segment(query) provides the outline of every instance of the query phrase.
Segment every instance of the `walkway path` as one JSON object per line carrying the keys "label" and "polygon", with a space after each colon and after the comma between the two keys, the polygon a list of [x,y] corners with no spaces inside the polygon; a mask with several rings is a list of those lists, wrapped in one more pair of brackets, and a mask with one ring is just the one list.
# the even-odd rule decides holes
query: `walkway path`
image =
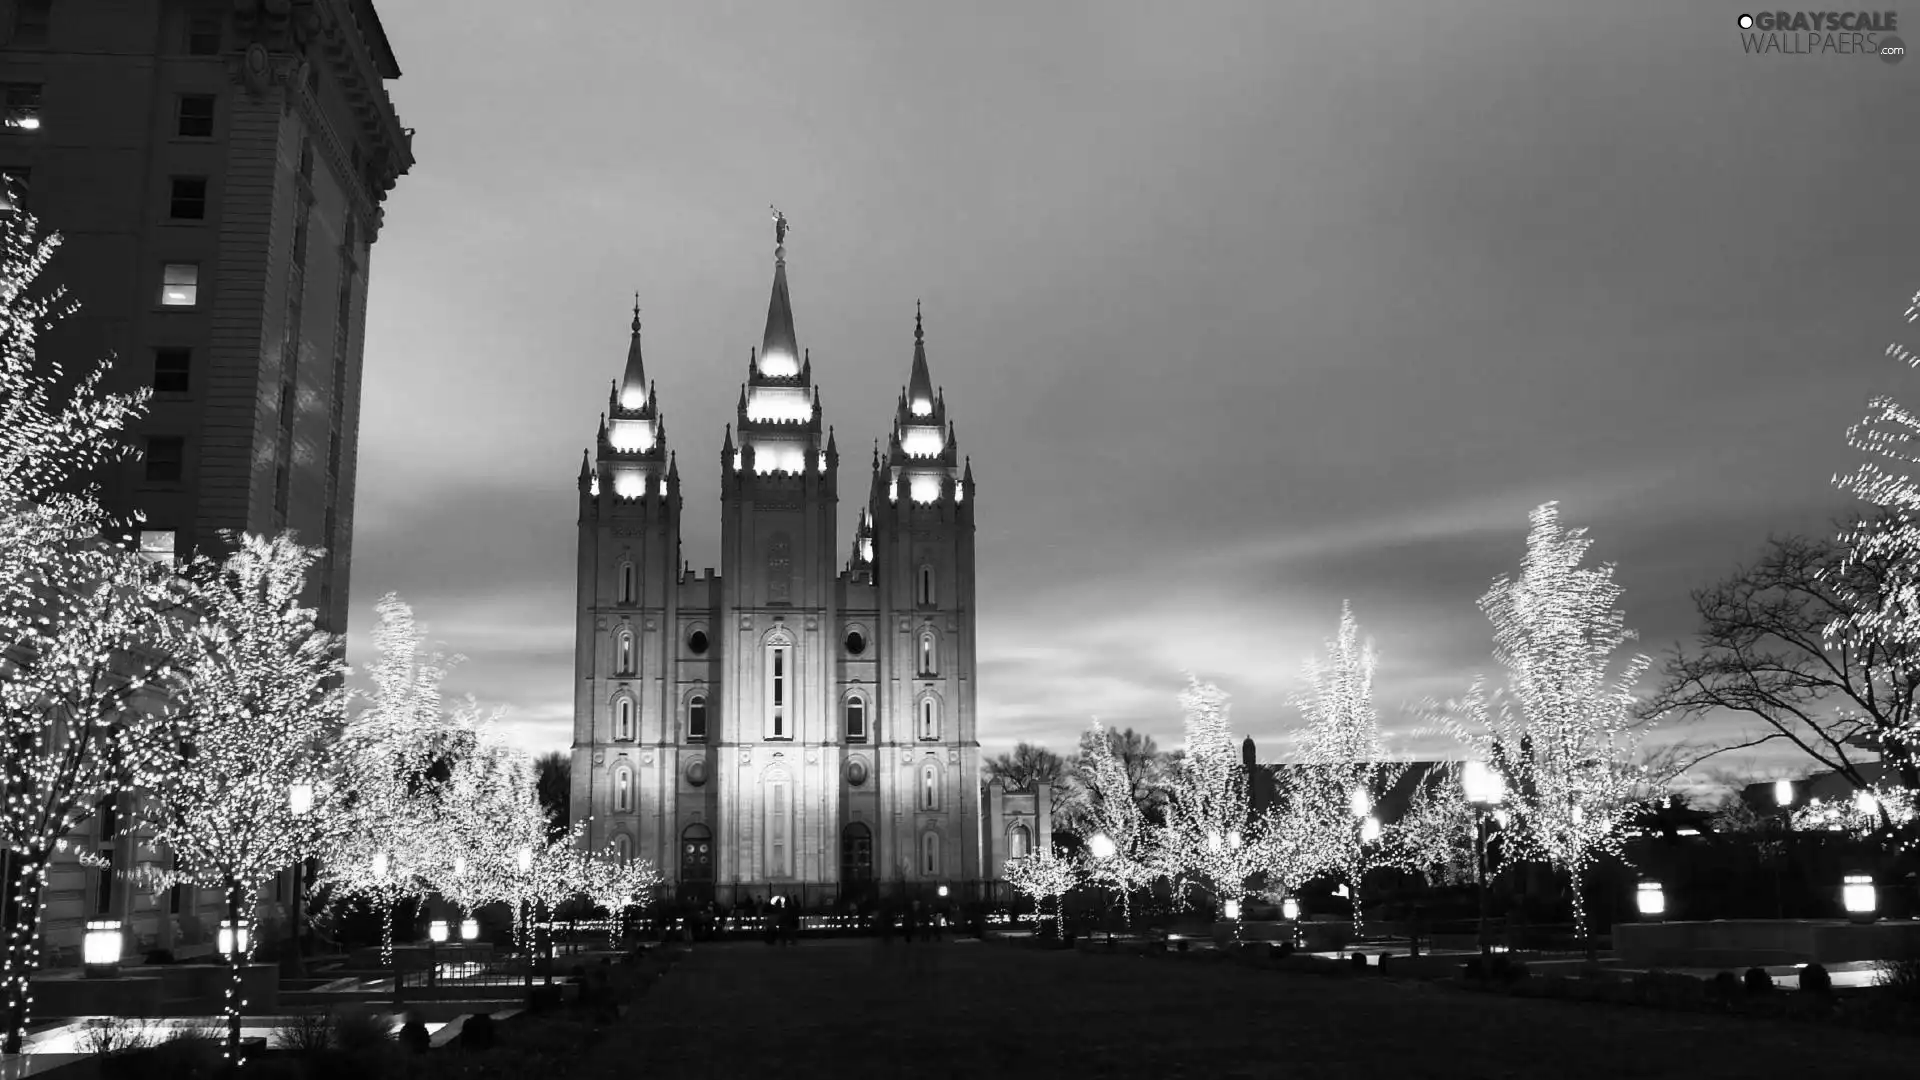
{"label": "walkway path", "polygon": [[908,945],[853,941],[808,941],[789,948],[748,943],[700,944],[639,1005],[631,1028],[600,1046],[590,1076],[719,1077],[821,1078],[902,1077],[1112,1077],[1453,1078],[1557,1077],[1614,1080],[1645,1077],[1902,1075],[1912,1067],[1920,1042],[1825,1028],[1595,1004],[1503,998],[1393,980],[1332,978],[1174,959],[1047,952],[967,941]]}

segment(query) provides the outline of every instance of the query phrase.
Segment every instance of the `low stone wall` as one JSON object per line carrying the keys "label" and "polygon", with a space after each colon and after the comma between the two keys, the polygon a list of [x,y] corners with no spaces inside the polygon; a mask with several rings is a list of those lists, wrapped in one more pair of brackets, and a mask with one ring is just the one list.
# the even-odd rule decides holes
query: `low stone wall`
{"label": "low stone wall", "polygon": [[[48,1018],[112,1013],[126,1016],[161,1015],[177,1002],[188,1001],[222,1007],[228,971],[226,965],[174,965],[124,968],[118,977],[87,979],[76,973],[58,972],[36,977],[32,982],[36,1016]],[[243,975],[247,1015],[271,1014],[278,1010],[278,966],[274,964],[250,964]]]}
{"label": "low stone wall", "polygon": [[1623,965],[1633,967],[1735,968],[1811,963],[1833,964],[1920,955],[1920,920],[1889,920],[1860,924],[1839,920],[1719,920],[1713,921],[1616,924],[1613,928],[1613,948]]}

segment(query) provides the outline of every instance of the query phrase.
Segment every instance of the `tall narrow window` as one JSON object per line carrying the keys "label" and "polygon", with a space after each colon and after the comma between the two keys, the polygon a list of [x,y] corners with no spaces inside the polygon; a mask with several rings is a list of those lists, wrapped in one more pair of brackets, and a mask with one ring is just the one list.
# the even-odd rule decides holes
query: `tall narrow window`
{"label": "tall narrow window", "polygon": [[783,740],[792,738],[793,715],[793,640],[785,630],[778,630],[769,641],[767,649],[766,683],[767,687],[767,716],[765,730],[767,738]]}
{"label": "tall narrow window", "polygon": [[932,676],[937,675],[937,651],[935,633],[931,630],[926,630],[921,633],[918,660],[919,673],[924,676]]}
{"label": "tall narrow window", "polygon": [[939,779],[937,766],[930,762],[922,766],[920,810],[938,810]]}
{"label": "tall narrow window", "polygon": [[767,834],[768,838],[767,869],[769,877],[779,878],[792,876],[791,858],[792,854],[790,787],[785,777],[770,781],[767,787]]}
{"label": "tall narrow window", "polygon": [[176,436],[150,436],[147,440],[145,459],[145,480],[155,483],[177,483],[182,480],[184,468],[184,438]]}
{"label": "tall narrow window", "polygon": [[204,220],[206,216],[208,185],[207,179],[203,177],[174,177],[171,181],[169,217],[174,220]]}
{"label": "tall narrow window", "polygon": [[940,847],[940,839],[937,833],[929,832],[923,835],[923,873],[930,876],[939,874],[941,870]]}
{"label": "tall narrow window", "polygon": [[179,96],[176,117],[176,135],[185,138],[210,138],[213,134],[215,103],[215,97],[211,95],[190,94]]}
{"label": "tall narrow window", "polygon": [[635,571],[632,564],[622,562],[619,571],[619,602],[623,605],[630,605],[635,603],[636,590],[635,585]]}
{"label": "tall narrow window", "polygon": [[847,699],[845,710],[845,741],[852,743],[865,742],[867,738],[866,723],[866,710],[864,700],[857,696]]}
{"label": "tall narrow window", "polygon": [[631,632],[623,628],[617,633],[616,654],[616,670],[618,674],[629,675],[634,674],[634,646]]}
{"label": "tall narrow window", "polygon": [[110,848],[102,848],[96,853],[106,864],[98,867],[95,900],[95,915],[106,916],[112,914],[113,896],[115,885],[115,870],[113,866],[114,851]]}
{"label": "tall narrow window", "polygon": [[919,569],[917,595],[917,602],[922,605],[931,605],[935,603],[934,572],[932,565],[923,564]]}
{"label": "tall narrow window", "polygon": [[615,839],[615,852],[619,865],[625,865],[631,862],[631,840],[626,834],[618,834]]}
{"label": "tall narrow window", "polygon": [[939,736],[939,730],[937,710],[935,699],[929,696],[921,699],[920,706],[920,739],[929,741],[937,740]]}
{"label": "tall narrow window", "polygon": [[189,348],[168,347],[154,349],[154,369],[151,387],[157,393],[186,393],[190,391],[191,352]]}
{"label": "tall narrow window", "polygon": [[1007,850],[1009,858],[1023,858],[1031,852],[1031,834],[1026,825],[1016,823],[1009,828]]}
{"label": "tall narrow window", "polygon": [[223,24],[221,15],[209,12],[189,15],[185,30],[185,50],[189,56],[218,56],[223,42]]}
{"label": "tall narrow window", "polygon": [[161,306],[191,307],[197,304],[198,264],[176,264],[164,265],[160,300]]}
{"label": "tall narrow window", "polygon": [[144,529],[139,531],[138,544],[138,551],[141,557],[149,561],[169,566],[174,565],[176,558],[176,534],[174,530]]}
{"label": "tall narrow window", "polygon": [[614,770],[614,808],[616,812],[630,812],[633,807],[633,777],[631,769],[626,764],[621,764]]}
{"label": "tall narrow window", "polygon": [[4,128],[25,131],[39,130],[42,124],[41,89],[40,84],[12,83],[0,88],[0,96],[4,101],[4,106],[0,108],[0,114],[4,119]]}
{"label": "tall narrow window", "polygon": [[707,734],[707,706],[706,697],[702,694],[694,694],[688,701],[687,739],[691,742],[705,741]]}
{"label": "tall narrow window", "polygon": [[615,739],[619,741],[631,741],[634,737],[634,703],[632,698],[622,694],[616,700],[615,713],[616,711]]}

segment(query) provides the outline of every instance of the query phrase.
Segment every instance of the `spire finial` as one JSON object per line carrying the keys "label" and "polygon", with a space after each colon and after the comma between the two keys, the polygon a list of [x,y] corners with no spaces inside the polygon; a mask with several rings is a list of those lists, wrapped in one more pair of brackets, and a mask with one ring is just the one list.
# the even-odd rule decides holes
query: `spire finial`
{"label": "spire finial", "polygon": [[771,204],[769,206],[776,229],[776,243],[777,247],[783,246],[789,223],[783,212]]}
{"label": "spire finial", "polygon": [[631,326],[633,332],[637,334],[641,330],[639,294],[637,290],[634,295],[633,319]]}
{"label": "spire finial", "polygon": [[916,298],[916,318],[915,337],[916,345],[924,341],[923,319],[921,305],[921,301]]}

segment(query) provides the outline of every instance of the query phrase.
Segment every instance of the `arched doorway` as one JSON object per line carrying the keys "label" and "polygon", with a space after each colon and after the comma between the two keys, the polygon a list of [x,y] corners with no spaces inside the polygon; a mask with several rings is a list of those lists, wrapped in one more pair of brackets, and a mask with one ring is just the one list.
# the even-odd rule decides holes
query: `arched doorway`
{"label": "arched doorway", "polygon": [[703,824],[696,823],[688,826],[683,830],[681,842],[679,876],[679,899],[683,901],[704,902],[712,898],[715,862],[711,830]]}
{"label": "arched doorway", "polygon": [[871,831],[865,823],[853,822],[844,827],[841,838],[840,879],[842,900],[851,903],[859,903],[869,898],[873,891],[873,849]]}

